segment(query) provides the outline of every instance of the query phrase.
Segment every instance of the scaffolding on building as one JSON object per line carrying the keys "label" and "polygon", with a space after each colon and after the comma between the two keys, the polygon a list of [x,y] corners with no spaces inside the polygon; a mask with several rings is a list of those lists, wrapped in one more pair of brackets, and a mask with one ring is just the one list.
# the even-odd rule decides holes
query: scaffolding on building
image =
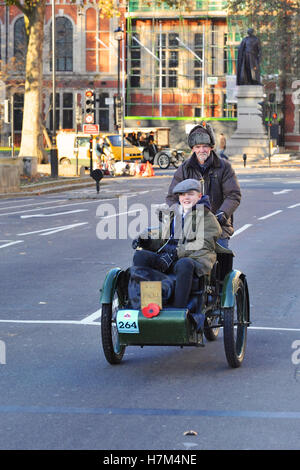
{"label": "scaffolding on building", "polygon": [[163,116],[184,117],[191,117],[191,109],[194,117],[229,117],[235,115],[235,106],[228,108],[226,102],[226,75],[235,73],[236,50],[240,36],[232,37],[233,33],[228,31],[225,7],[227,2],[218,0],[195,1],[195,10],[181,13],[164,4],[159,7],[144,5],[140,6],[138,0],[131,0],[128,7],[127,22],[127,51],[126,55],[127,67],[126,115],[161,116],[161,106],[163,110]]}

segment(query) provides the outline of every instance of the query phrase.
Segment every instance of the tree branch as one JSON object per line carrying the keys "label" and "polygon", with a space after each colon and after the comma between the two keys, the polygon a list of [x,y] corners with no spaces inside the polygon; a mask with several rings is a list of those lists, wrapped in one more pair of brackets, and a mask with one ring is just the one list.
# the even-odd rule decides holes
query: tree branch
{"label": "tree branch", "polygon": [[11,1],[6,1],[6,4],[9,5],[15,5],[23,14],[27,16],[30,11],[30,9],[29,8],[24,6],[20,1],[21,0],[9,0]]}

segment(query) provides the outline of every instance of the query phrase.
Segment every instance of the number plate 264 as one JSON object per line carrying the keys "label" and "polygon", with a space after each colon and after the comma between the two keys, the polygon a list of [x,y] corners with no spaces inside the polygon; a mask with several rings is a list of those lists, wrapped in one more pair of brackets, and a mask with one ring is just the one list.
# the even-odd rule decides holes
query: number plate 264
{"label": "number plate 264", "polygon": [[139,333],[138,318],[139,311],[137,310],[119,310],[117,314],[117,328],[119,333]]}

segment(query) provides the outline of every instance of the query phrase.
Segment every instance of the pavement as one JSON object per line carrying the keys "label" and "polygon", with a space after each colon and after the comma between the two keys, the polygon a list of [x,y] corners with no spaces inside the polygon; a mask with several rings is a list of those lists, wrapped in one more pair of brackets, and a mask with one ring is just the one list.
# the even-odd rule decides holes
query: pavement
{"label": "pavement", "polygon": [[[89,187],[95,187],[95,198],[100,197],[101,187],[109,185],[117,179],[141,179],[141,177],[129,176],[120,176],[114,177],[108,176],[104,176],[100,183],[100,193],[97,194],[95,181],[91,178],[88,172],[83,176],[76,176],[74,167],[64,168],[59,167],[59,176],[56,178],[51,178],[51,170],[49,164],[42,164],[38,166],[38,173],[37,177],[29,179],[29,178],[21,180],[20,190],[17,192],[0,193],[0,199],[5,199],[15,197],[22,197],[36,195],[40,195],[81,189]],[[292,159],[286,154],[279,154],[271,157],[271,165],[268,158],[255,162],[248,162],[245,167],[243,161],[240,162],[236,159],[230,162],[235,170],[239,170],[260,169],[264,170],[268,169],[273,171],[287,169],[300,169],[300,159]],[[150,178],[161,178],[167,176],[171,176],[169,172],[164,175],[160,169],[160,173]],[[159,169],[154,167],[154,171]]]}

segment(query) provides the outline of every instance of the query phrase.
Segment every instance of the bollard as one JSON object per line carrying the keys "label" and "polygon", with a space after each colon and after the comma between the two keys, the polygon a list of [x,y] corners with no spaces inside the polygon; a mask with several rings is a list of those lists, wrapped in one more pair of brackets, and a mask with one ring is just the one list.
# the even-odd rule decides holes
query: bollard
{"label": "bollard", "polygon": [[96,182],[96,188],[97,194],[99,194],[100,188],[100,181],[103,177],[103,173],[100,169],[96,169],[92,171],[91,172],[91,176]]}
{"label": "bollard", "polygon": [[243,154],[244,167],[246,167],[246,165],[247,155],[245,154]]}

